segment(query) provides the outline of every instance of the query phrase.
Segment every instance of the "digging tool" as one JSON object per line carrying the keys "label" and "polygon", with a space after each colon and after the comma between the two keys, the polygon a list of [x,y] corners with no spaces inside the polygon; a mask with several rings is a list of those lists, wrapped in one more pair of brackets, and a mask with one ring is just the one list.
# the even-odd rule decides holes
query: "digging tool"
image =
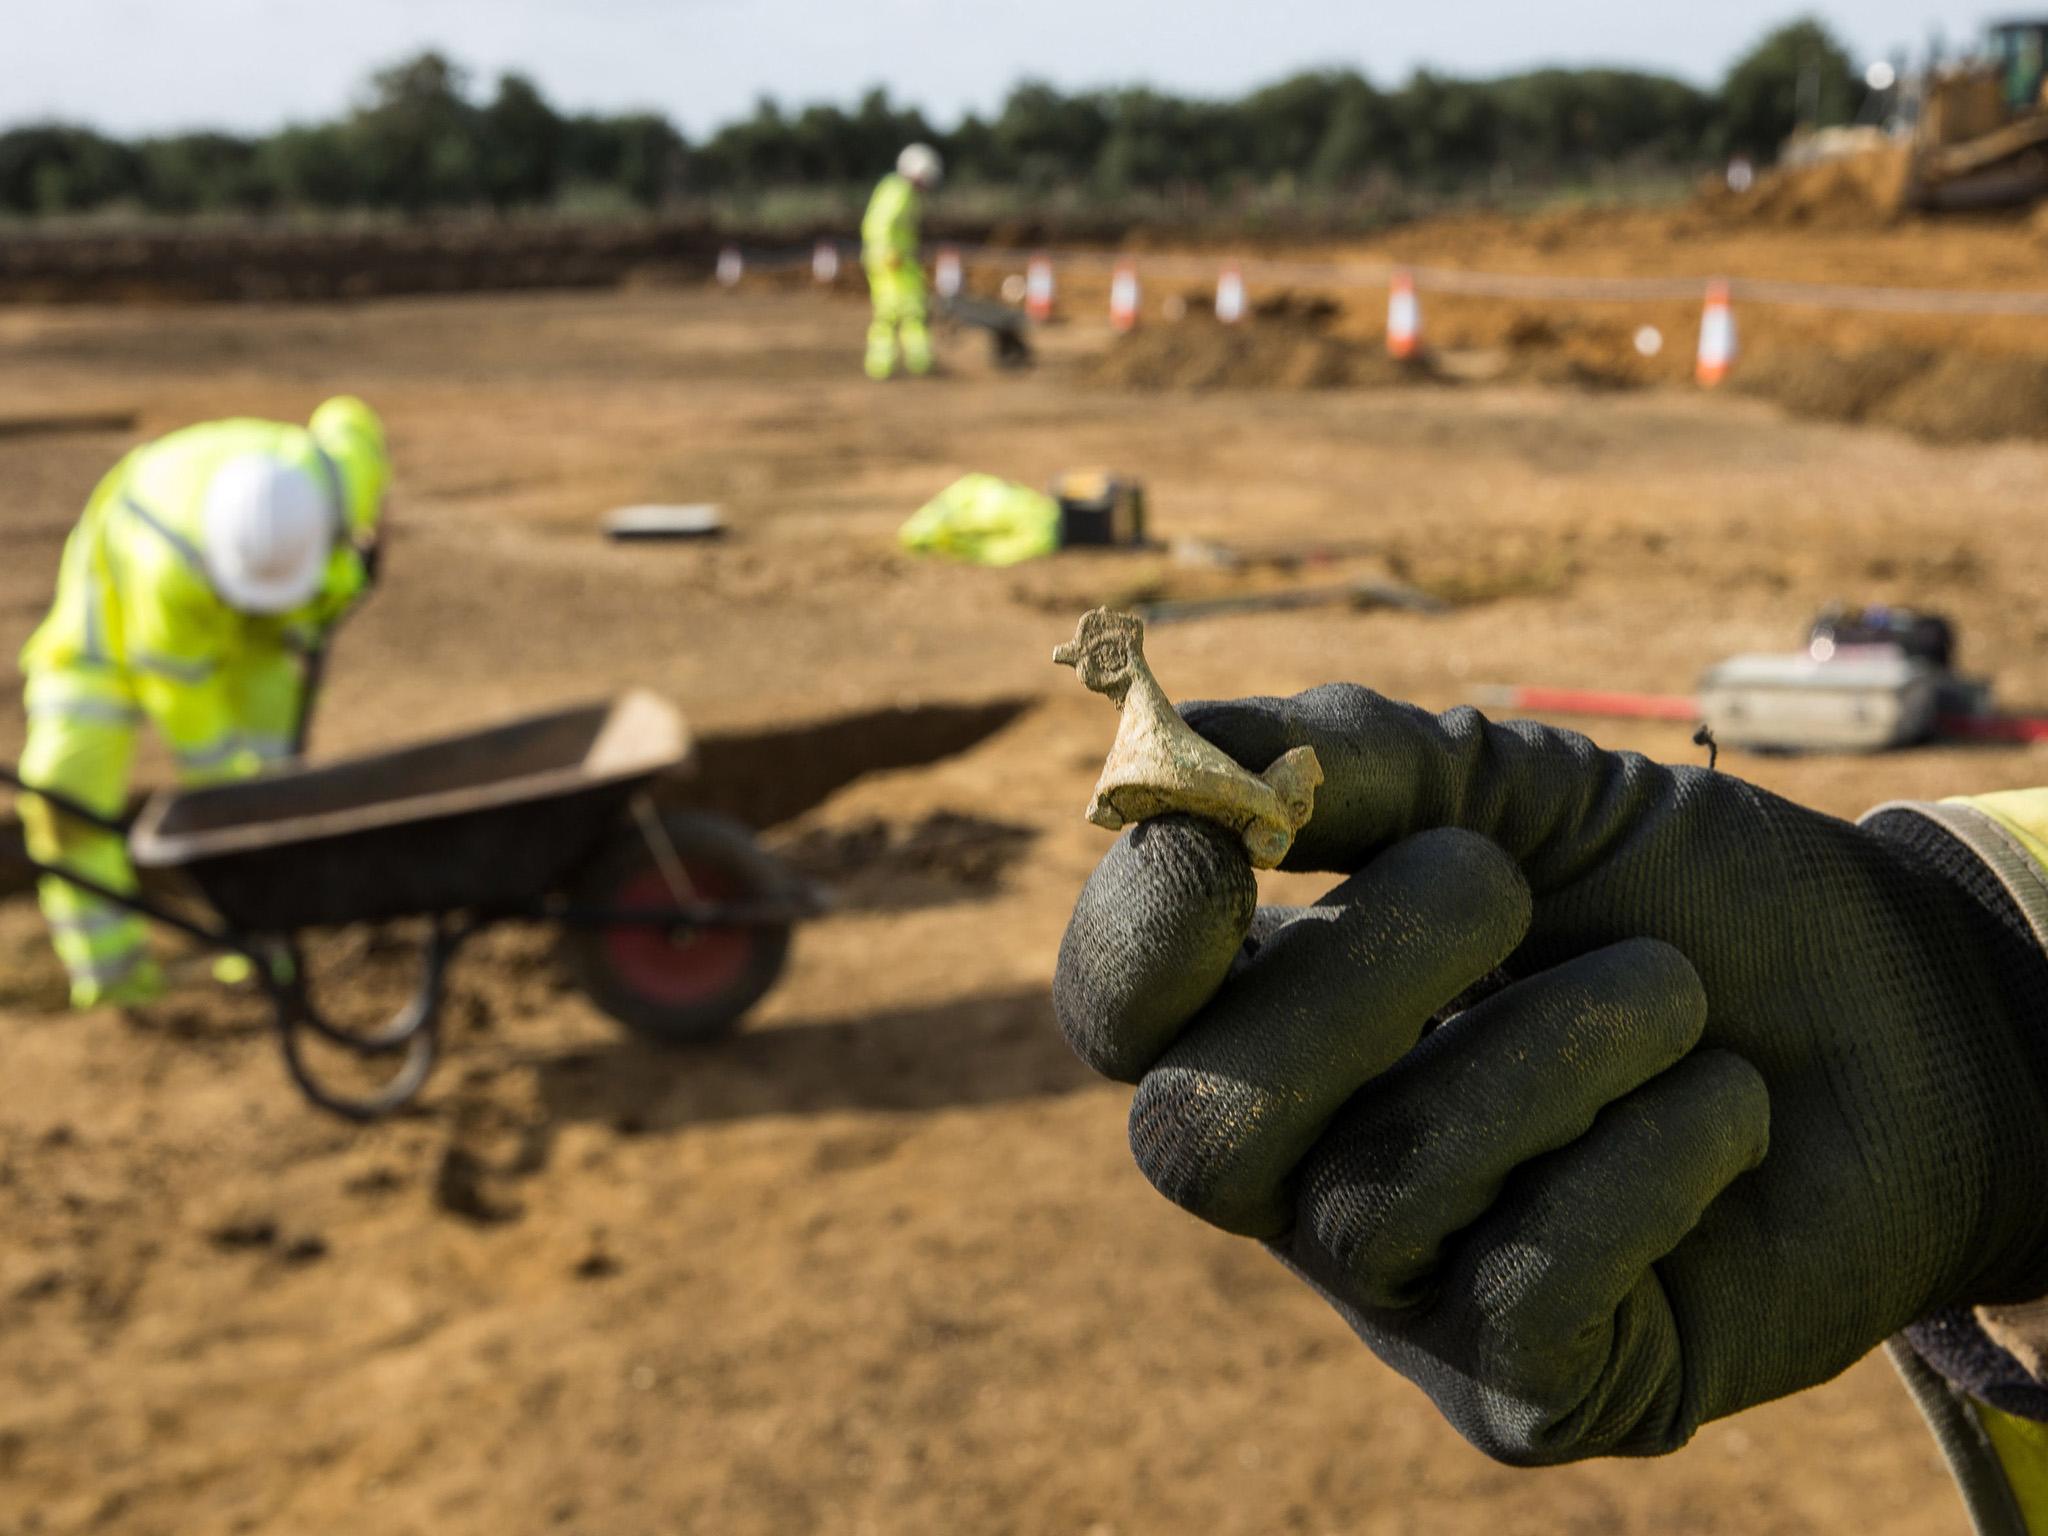
{"label": "digging tool", "polygon": [[324,640],[306,653],[303,662],[299,704],[292,734],[290,756],[295,761],[302,759],[307,752],[317,698],[323,686],[328,654],[328,645]]}

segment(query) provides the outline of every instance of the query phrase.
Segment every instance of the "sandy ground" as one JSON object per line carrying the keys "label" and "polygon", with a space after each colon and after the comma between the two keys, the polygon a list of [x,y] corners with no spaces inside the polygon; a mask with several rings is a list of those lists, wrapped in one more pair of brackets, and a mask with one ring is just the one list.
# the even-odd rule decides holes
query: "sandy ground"
{"label": "sandy ground", "polygon": [[[0,910],[0,1532],[1088,1532],[1929,1532],[1964,1528],[1932,1446],[1883,1364],[1707,1431],[1678,1457],[1519,1474],[1478,1457],[1268,1259],[1165,1206],[1129,1167],[1123,1095],[1075,1066],[1053,1031],[1046,988],[1064,917],[1103,840],[1078,817],[1113,718],[1045,659],[1090,601],[1197,580],[1156,555],[1071,559],[1007,574],[914,563],[889,546],[895,524],[958,472],[980,468],[1036,482],[1068,466],[1108,462],[1147,479],[1160,532],[1301,556],[1337,574],[1392,568],[1474,599],[1449,617],[1322,611],[1161,627],[1150,654],[1178,696],[1285,690],[1343,677],[1444,707],[1489,680],[1682,691],[1715,655],[1788,645],[1824,599],[1916,599],[1959,616],[1966,659],[2012,704],[2048,704],[2048,639],[2032,565],[2048,449],[1934,449],[1890,434],[1788,422],[1763,405],[1668,390],[1597,396],[1534,389],[1123,396],[1084,382],[1099,330],[1063,327],[1036,374],[998,378],[957,338],[949,380],[875,388],[858,376],[861,311],[824,295],[678,292],[285,309],[17,311],[0,316],[0,412],[132,406],[145,433],[231,410],[293,417],[344,385],[388,411],[403,471],[388,587],[346,633],[320,729],[322,750],[363,747],[645,682],[721,729],[798,720],[880,703],[1032,694],[1040,706],[954,759],[857,783],[770,840],[814,848],[883,832],[903,843],[936,812],[993,823],[978,861],[877,856],[848,878],[845,911],[802,932],[788,979],[735,1042],[675,1056],[623,1040],[565,986],[540,935],[493,936],[459,970],[450,1056],[416,1114],[361,1132],[304,1109],[250,1013],[196,989],[144,1020],[66,1014],[30,908]],[[0,439],[0,642],[13,647],[38,617],[68,520],[126,437]],[[2040,781],[2048,756],[2007,748],[1723,764],[1823,808]],[[720,547],[614,549],[594,534],[605,508],[645,498],[722,501],[736,528]],[[1698,755],[1677,726],[1604,727],[1602,738],[1675,759]]]}

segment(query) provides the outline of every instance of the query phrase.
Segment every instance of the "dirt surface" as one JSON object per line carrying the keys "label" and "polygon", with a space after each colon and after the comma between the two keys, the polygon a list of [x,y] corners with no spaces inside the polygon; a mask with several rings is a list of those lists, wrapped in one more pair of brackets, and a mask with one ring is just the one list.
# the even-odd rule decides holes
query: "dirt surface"
{"label": "dirt surface", "polygon": [[[140,435],[231,410],[299,417],[331,389],[358,389],[388,412],[402,469],[387,587],[344,635],[317,738],[322,751],[365,747],[643,683],[676,697],[707,731],[745,733],[929,701],[1040,700],[964,753],[862,779],[774,830],[770,844],[845,888],[841,911],[800,933],[788,979],[733,1042],[672,1055],[620,1038],[566,984],[545,932],[494,933],[457,966],[448,1058],[416,1114],[364,1131],[319,1118],[293,1099],[255,1012],[196,983],[142,1019],[68,1014],[30,907],[0,907],[6,1093],[0,1096],[0,1531],[8,1532],[1069,1532],[1961,1532],[1963,1519],[1905,1396],[1875,1360],[1821,1390],[1708,1429],[1678,1457],[1521,1474],[1486,1463],[1263,1254],[1182,1217],[1146,1189],[1122,1144],[1126,1095],[1075,1066],[1054,1033],[1046,988],[1065,914],[1105,840],[1079,817],[1114,718],[1047,658],[1088,603],[1122,591],[1383,573],[1456,595],[1450,615],[1331,609],[1160,626],[1147,652],[1177,697],[1288,690],[1349,677],[1441,708],[1485,681],[1682,691],[1715,656],[1789,644],[1826,599],[1915,601],[1958,616],[1965,660],[2014,705],[2048,705],[2048,637],[2032,569],[2048,449],[1932,447],[1886,429],[1797,423],[1757,400],[1521,388],[1130,393],[1090,382],[1109,336],[1085,320],[1047,332],[1038,372],[997,377],[970,336],[949,340],[947,379],[874,387],[860,377],[861,309],[828,295],[659,291],[316,307],[0,312],[0,415],[135,410]],[[1254,553],[1193,574],[1166,554],[1076,556],[1006,573],[911,562],[890,545],[896,524],[957,474],[983,469],[1031,482],[1093,463],[1143,476],[1160,536]],[[0,437],[0,642],[15,646],[37,619],[74,511],[133,433]],[[1723,766],[1826,809],[2041,781],[2048,755],[2005,747],[1805,761],[1723,755]],[[721,501],[734,529],[722,545],[614,547],[596,535],[608,507],[641,500]],[[318,974],[366,1011],[402,988],[402,947],[349,934],[322,946]],[[1672,760],[1697,756],[1681,726],[1630,725],[1597,734]]]}
{"label": "dirt surface", "polygon": [[2029,357],[1928,351],[1889,346],[1844,355],[1815,350],[1784,350],[1766,353],[1730,377],[1736,390],[1774,401],[1795,412],[1825,420],[1866,421],[1903,430],[1935,442],[1991,441],[2048,434],[2048,360]]}

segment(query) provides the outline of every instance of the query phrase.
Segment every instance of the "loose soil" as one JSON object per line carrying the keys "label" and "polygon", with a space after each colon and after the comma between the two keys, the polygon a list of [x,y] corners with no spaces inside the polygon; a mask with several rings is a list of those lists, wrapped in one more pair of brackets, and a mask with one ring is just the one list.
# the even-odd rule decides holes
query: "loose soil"
{"label": "loose soil", "polygon": [[[1222,696],[1352,678],[1439,708],[1494,680],[1676,692],[1724,653],[1789,645],[1826,599],[1916,602],[1957,616],[1965,660],[2014,705],[2048,705],[2048,642],[2032,568],[2048,448],[1932,446],[1887,429],[1794,421],[1760,400],[1528,387],[1134,392],[1097,383],[1108,329],[1085,318],[1048,332],[1037,372],[998,377],[969,336],[946,340],[948,378],[875,387],[860,376],[863,310],[831,295],[686,289],[284,307],[0,312],[0,416],[132,409],[137,431],[0,437],[0,644],[17,645],[42,612],[64,535],[97,475],[138,436],[230,411],[298,418],[335,388],[359,390],[389,413],[401,470],[387,585],[342,636],[316,740],[323,753],[365,748],[641,684],[675,697],[709,736],[785,743],[750,760],[763,783],[805,779],[812,725],[986,702],[1006,724],[759,812],[775,847],[842,883],[849,900],[799,935],[789,976],[736,1040],[678,1054],[623,1039],[568,987],[545,931],[493,933],[456,966],[447,1060],[415,1113],[364,1131],[319,1118],[292,1097],[256,1013],[196,979],[142,1018],[68,1013],[32,907],[0,906],[6,1093],[0,1096],[0,1531],[27,1533],[788,1531],[1169,1532],[1962,1532],[1934,1447],[1882,1364],[1708,1430],[1678,1457],[1524,1473],[1485,1462],[1260,1251],[1183,1218],[1144,1187],[1122,1142],[1126,1094],[1079,1069],[1055,1035],[1046,988],[1067,910],[1106,841],[1079,817],[1115,722],[1047,658],[1087,602],[1179,568],[1157,550],[998,573],[905,558],[891,534],[934,490],[971,469],[1041,484],[1060,469],[1106,463],[1146,480],[1158,537],[1247,552],[1204,590],[1375,569],[1465,597],[1447,616],[1333,608],[1160,626],[1149,652],[1177,697]],[[1724,767],[1840,815],[1885,799],[2039,783],[2048,754],[1989,747],[1856,759],[1722,758]],[[608,508],[648,500],[722,502],[733,529],[722,545],[614,547],[598,536]],[[404,951],[390,936],[339,934],[320,950],[320,978],[367,1012],[404,987]],[[1604,742],[1694,760],[1681,726],[1601,725]],[[1502,309],[1430,309],[1438,334],[1499,326]]]}
{"label": "loose soil", "polygon": [[1860,230],[1885,226],[1909,217],[1902,204],[1911,172],[1911,151],[1903,146],[1890,146],[1766,172],[1747,193],[1733,193],[1717,178],[1710,178],[1701,189],[1694,207],[1705,216],[1737,224],[1756,223],[1792,229]]}

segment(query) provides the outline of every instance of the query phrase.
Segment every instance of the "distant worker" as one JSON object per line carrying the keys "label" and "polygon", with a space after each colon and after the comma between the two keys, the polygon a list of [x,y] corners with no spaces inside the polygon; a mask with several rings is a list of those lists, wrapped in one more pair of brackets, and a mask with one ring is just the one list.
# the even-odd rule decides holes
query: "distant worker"
{"label": "distant worker", "polygon": [[[198,784],[245,777],[289,758],[296,748],[305,689],[305,660],[370,585],[390,470],[383,423],[361,400],[340,396],[321,405],[305,426],[239,418],[188,427],[130,452],[97,486],[65,547],[54,605],[21,654],[29,724],[20,777],[113,816],[126,804],[139,721],[151,720],[172,749],[180,782]],[[162,990],[143,920],[52,876],[43,879],[39,898],[77,1007],[146,1002]],[[28,850],[39,863],[75,870],[109,889],[133,891],[136,879],[120,837],[81,825],[28,795],[21,808]]]}
{"label": "distant worker", "polygon": [[927,302],[926,285],[919,259],[920,227],[924,198],[938,187],[944,174],[940,154],[928,144],[914,143],[901,150],[895,171],[880,180],[862,222],[863,261],[871,288],[873,316],[868,335],[865,367],[869,377],[885,381],[896,369],[899,330],[902,360],[910,373],[922,376],[931,370],[933,358],[926,320]]}

